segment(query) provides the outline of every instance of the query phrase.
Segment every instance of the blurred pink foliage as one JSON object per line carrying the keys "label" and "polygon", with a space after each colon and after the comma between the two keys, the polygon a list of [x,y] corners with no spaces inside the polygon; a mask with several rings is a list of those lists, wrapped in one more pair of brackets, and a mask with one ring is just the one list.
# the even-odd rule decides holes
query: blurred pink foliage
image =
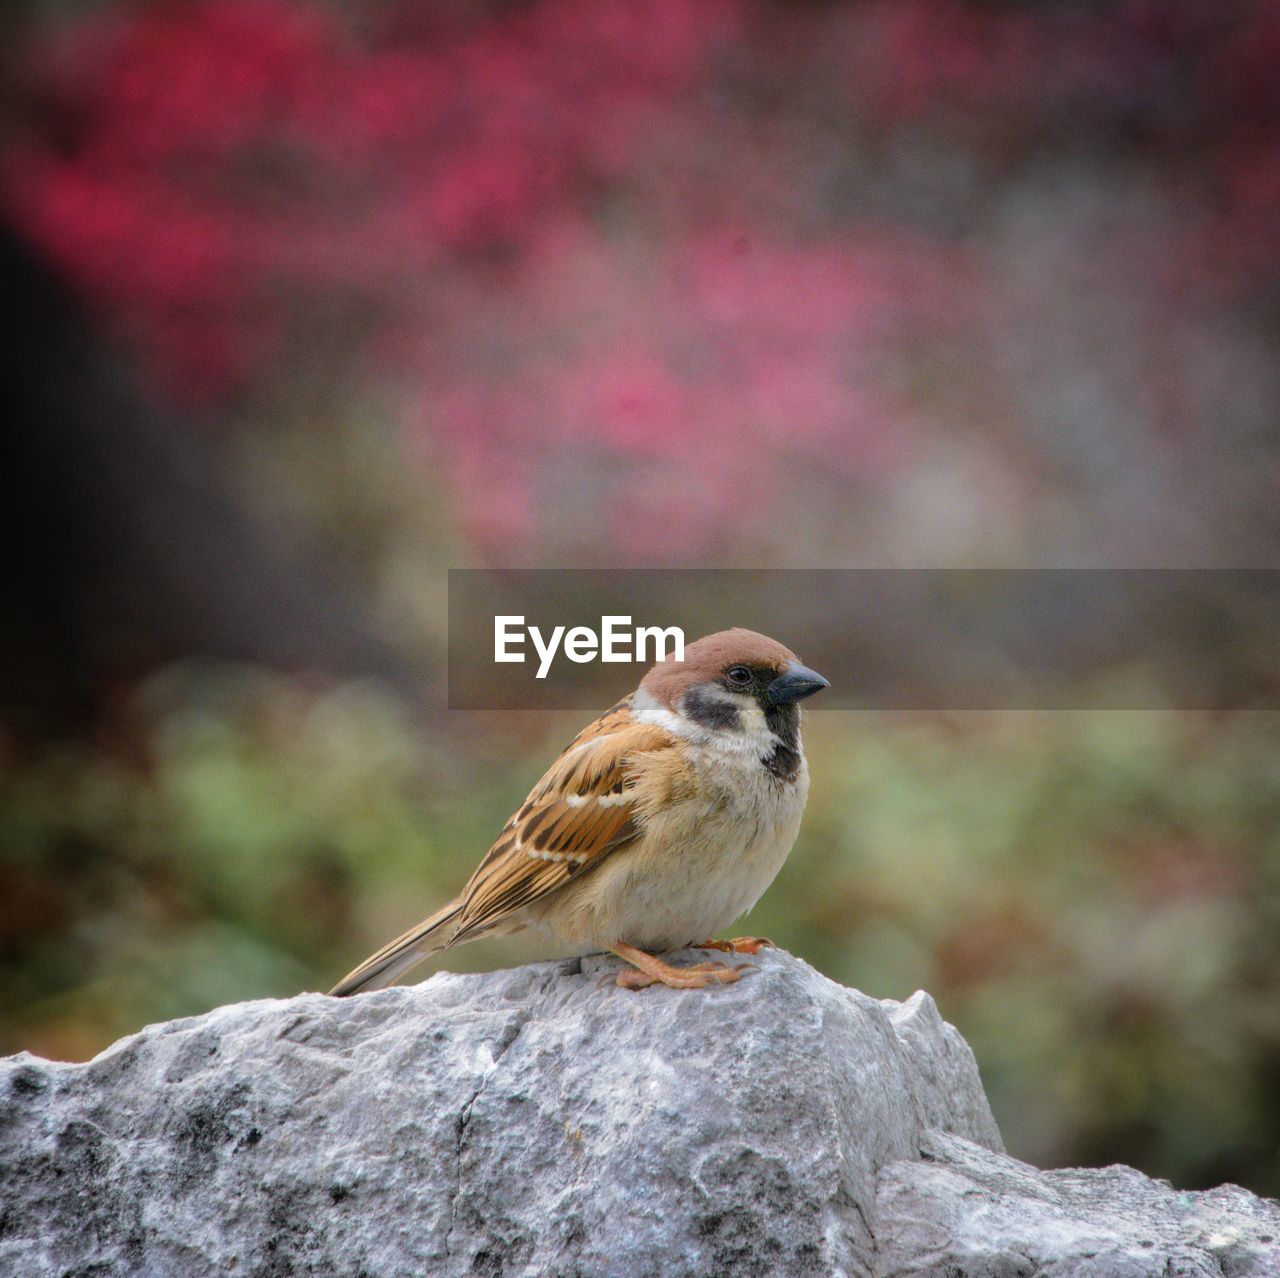
{"label": "blurred pink foliage", "polygon": [[[32,127],[7,151],[7,203],[26,230],[111,320],[174,397],[204,404],[263,386],[307,356],[319,316],[331,316],[345,355],[416,383],[412,420],[458,496],[459,516],[480,552],[495,559],[551,512],[574,509],[581,526],[558,544],[613,545],[632,558],[669,561],[716,549],[718,533],[771,507],[777,475],[813,468],[852,479],[902,465],[921,447],[912,353],[940,341],[962,360],[990,272],[962,234],[877,195],[890,149],[926,130],[969,167],[969,197],[1019,169],[1048,139],[1084,126],[1165,186],[1182,250],[1161,260],[1171,298],[1211,286],[1228,297],[1276,280],[1280,261],[1280,134],[1277,97],[1280,13],[1262,0],[1217,6],[1150,0],[1108,6],[975,4],[952,0],[885,0],[834,6],[773,5],[737,0],[543,0],[525,5],[387,5],[343,12],[305,0],[212,0],[112,10],[34,52]],[[589,510],[571,473],[593,473]]]}
{"label": "blurred pink foliage", "polygon": [[652,6],[566,0],[456,30],[356,32],[319,5],[268,0],[213,0],[209,3],[120,10],[71,31],[59,46],[38,52],[52,126],[8,155],[9,197],[26,226],[57,262],[141,342],[172,391],[196,398],[223,394],[273,362],[291,310],[312,300],[360,295],[393,316],[448,257],[516,242],[551,209],[575,201],[576,185],[625,166],[634,131],[647,127],[646,106],[679,88],[696,72],[710,42],[727,28],[724,4],[663,0]]}
{"label": "blurred pink foliage", "polygon": [[[492,351],[497,376],[475,375],[489,361],[472,343],[451,352],[453,392],[443,404],[434,390],[427,390],[420,411],[425,426],[437,421],[451,442],[445,453],[461,489],[486,495],[464,513],[474,541],[494,552],[523,531],[532,509],[554,507],[557,472],[563,500],[574,505],[584,548],[603,534],[625,554],[679,562],[682,550],[705,548],[712,529],[733,527],[750,511],[769,506],[780,469],[862,473],[896,464],[912,448],[911,413],[875,376],[875,354],[905,340],[907,323],[942,322],[960,306],[939,254],[925,245],[914,255],[903,242],[833,238],[818,245],[784,245],[737,233],[688,234],[637,270],[599,238],[577,228],[532,254],[509,283],[522,308],[520,324],[543,338],[509,360]],[[573,475],[608,473],[612,465],[619,481],[572,487]],[[509,301],[500,293],[484,299],[487,307],[500,311]],[[497,313],[479,332],[502,332]]]}

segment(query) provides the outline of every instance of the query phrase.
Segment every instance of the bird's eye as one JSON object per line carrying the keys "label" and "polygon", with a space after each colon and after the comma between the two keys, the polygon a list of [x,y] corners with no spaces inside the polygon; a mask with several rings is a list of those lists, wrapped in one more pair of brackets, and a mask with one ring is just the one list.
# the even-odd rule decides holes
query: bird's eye
{"label": "bird's eye", "polygon": [[751,683],[751,672],[744,666],[739,665],[729,668],[726,672],[726,676],[730,683],[739,687],[743,687]]}

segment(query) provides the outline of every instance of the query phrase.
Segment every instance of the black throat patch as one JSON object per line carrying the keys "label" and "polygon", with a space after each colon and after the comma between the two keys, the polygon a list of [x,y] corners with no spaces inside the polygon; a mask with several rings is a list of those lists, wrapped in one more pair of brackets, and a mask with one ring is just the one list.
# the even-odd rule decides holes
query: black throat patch
{"label": "black throat patch", "polygon": [[799,736],[800,709],[794,704],[776,705],[766,702],[764,708],[766,724],[780,741],[763,761],[764,766],[771,775],[783,781],[794,781],[800,769]]}
{"label": "black throat patch", "polygon": [[801,762],[801,757],[797,750],[779,744],[763,761],[764,766],[771,775],[785,782],[793,782],[799,773]]}

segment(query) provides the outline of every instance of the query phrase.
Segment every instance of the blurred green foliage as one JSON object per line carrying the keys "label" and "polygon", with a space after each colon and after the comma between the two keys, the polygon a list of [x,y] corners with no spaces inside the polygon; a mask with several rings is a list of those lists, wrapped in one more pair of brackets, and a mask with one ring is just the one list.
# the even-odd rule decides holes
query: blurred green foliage
{"label": "blurred green foliage", "polygon": [[[1026,712],[939,717],[816,711],[806,728],[814,785],[802,840],[772,890],[738,931],[769,935],[835,979],[893,999],[925,986],[973,1045],[1011,1152],[1048,1165],[1123,1160],[1190,1187],[1231,1178],[1268,1193],[1280,1186],[1280,721],[1262,714],[1221,719],[1168,713]],[[373,685],[310,687],[253,669],[202,664],[166,670],[121,703],[92,740],[8,757],[0,790],[0,936],[4,969],[0,1049],[82,1059],[149,1021],[199,1012],[226,1001],[326,988],[352,963],[456,891],[506,816],[577,723],[495,719],[416,727],[391,696]],[[536,939],[514,938],[450,952],[443,965],[454,969],[514,963],[540,954]]]}

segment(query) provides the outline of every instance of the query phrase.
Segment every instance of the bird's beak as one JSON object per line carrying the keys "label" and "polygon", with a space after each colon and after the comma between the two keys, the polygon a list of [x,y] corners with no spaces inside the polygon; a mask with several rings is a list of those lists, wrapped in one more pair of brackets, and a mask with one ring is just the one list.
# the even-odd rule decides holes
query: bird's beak
{"label": "bird's beak", "polygon": [[776,705],[791,704],[830,686],[828,680],[815,671],[795,662],[791,662],[785,671],[769,684],[767,691],[770,702]]}

